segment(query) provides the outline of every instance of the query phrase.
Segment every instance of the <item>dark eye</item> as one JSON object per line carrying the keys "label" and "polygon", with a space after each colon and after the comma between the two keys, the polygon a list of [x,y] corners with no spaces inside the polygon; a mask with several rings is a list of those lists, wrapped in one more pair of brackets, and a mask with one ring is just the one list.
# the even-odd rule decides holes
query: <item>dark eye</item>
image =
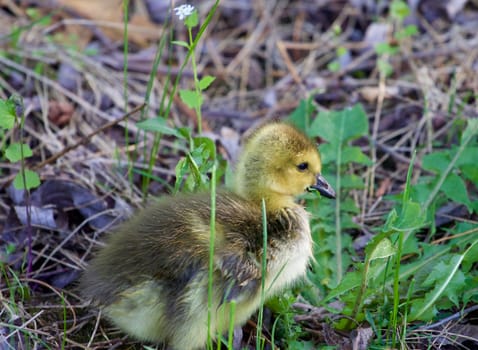
{"label": "dark eye", "polygon": [[308,163],[306,162],[302,162],[304,163],[301,163],[297,165],[297,169],[300,171],[304,171],[308,169]]}

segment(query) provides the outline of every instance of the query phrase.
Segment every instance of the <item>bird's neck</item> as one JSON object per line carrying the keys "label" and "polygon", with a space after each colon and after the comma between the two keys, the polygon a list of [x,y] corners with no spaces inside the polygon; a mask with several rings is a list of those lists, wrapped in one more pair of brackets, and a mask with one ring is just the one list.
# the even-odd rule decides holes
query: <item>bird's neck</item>
{"label": "bird's neck", "polygon": [[265,193],[251,193],[249,196],[253,201],[261,205],[263,198],[265,202],[266,213],[276,213],[286,208],[295,208],[299,205],[295,201],[293,196],[278,193],[270,192]]}

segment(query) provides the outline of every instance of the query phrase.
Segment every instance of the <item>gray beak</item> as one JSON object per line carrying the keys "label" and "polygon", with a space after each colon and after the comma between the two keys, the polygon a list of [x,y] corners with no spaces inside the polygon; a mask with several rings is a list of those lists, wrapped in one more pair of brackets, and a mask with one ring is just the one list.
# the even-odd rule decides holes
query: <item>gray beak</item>
{"label": "gray beak", "polygon": [[316,184],[308,188],[309,192],[311,190],[316,190],[324,197],[333,199],[336,195],[334,190],[321,174],[316,175]]}

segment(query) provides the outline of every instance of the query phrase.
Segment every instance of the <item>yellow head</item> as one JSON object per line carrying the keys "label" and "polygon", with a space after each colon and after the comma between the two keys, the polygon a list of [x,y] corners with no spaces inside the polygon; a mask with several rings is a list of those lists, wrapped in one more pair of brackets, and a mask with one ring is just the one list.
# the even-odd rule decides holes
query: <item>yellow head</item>
{"label": "yellow head", "polygon": [[293,205],[294,197],[308,190],[317,190],[323,195],[331,198],[335,197],[335,192],[321,175],[321,161],[316,146],[306,136],[291,125],[280,123],[271,123],[258,128],[246,141],[243,151],[236,167],[235,192],[252,200],[258,200],[265,199],[268,210],[278,209],[285,206]]}

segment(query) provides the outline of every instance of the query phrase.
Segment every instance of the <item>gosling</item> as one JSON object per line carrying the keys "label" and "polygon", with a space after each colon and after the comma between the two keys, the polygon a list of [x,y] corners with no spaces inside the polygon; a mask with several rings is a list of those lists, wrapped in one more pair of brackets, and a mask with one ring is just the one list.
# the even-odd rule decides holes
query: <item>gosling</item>
{"label": "gosling", "polygon": [[[265,202],[267,223],[267,238],[265,288],[267,298],[290,286],[305,274],[312,252],[312,244],[307,211],[293,200],[304,191],[317,191],[327,198],[335,198],[335,192],[321,174],[321,162],[316,146],[302,133],[288,124],[272,123],[258,128],[246,141],[244,149],[236,167],[234,191],[222,190],[217,192],[216,207],[212,304],[209,327],[211,339],[228,330],[231,319],[235,326],[243,325],[260,306],[263,250],[262,198]],[[113,233],[92,261],[81,279],[81,289],[84,296],[94,301],[110,321],[126,333],[140,340],[167,344],[175,350],[201,349],[205,346],[208,336],[208,275],[210,236],[210,195],[206,193],[165,196],[158,202],[139,213]],[[235,311],[231,314],[231,301],[235,301]]]}

